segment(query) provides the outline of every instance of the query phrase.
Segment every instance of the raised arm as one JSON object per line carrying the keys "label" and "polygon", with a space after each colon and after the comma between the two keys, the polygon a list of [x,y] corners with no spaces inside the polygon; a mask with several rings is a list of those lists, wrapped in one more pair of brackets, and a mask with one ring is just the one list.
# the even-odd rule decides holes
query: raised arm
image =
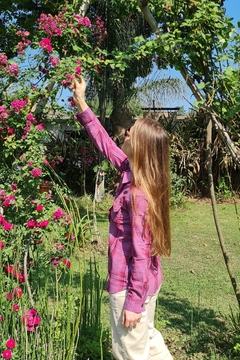
{"label": "raised arm", "polygon": [[112,164],[116,169],[122,172],[129,169],[128,161],[126,156],[123,152],[115,143],[110,137],[100,122],[88,106],[85,100],[85,95],[86,85],[85,81],[80,77],[79,80],[75,79],[72,88],[74,101],[78,109],[77,120],[82,124],[95,145],[99,150]]}

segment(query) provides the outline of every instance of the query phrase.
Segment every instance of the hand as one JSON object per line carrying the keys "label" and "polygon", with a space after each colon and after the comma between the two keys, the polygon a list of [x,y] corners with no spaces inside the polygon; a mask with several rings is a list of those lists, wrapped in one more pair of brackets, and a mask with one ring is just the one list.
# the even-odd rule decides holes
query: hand
{"label": "hand", "polygon": [[131,328],[138,324],[139,323],[141,319],[142,314],[141,313],[137,313],[126,310],[123,311],[122,320],[122,324],[127,328]]}
{"label": "hand", "polygon": [[85,101],[85,98],[86,84],[84,80],[81,76],[77,76],[74,80],[72,85],[73,97],[75,103],[77,107],[80,112],[85,110],[89,107],[88,106]]}

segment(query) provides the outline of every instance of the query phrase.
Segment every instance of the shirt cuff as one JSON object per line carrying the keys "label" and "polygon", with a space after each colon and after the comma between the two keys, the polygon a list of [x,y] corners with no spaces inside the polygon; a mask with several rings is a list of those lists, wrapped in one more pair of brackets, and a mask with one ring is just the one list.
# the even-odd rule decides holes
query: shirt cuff
{"label": "shirt cuff", "polygon": [[126,299],[124,307],[124,311],[125,310],[137,313],[141,313],[145,311],[145,303],[141,300],[139,300],[133,299],[127,296]]}

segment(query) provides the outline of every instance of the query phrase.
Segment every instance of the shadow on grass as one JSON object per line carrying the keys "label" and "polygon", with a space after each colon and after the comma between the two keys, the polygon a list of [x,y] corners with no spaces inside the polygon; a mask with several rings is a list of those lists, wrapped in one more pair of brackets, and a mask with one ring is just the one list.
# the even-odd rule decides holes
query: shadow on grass
{"label": "shadow on grass", "polygon": [[[231,349],[228,337],[229,329],[218,313],[216,313],[211,309],[200,307],[195,307],[186,299],[179,299],[176,293],[160,293],[158,300],[157,312],[156,317],[156,322],[160,329],[162,323],[163,324],[164,332],[167,334],[166,341],[175,359],[210,359],[212,354],[214,353],[219,355],[224,354],[223,359],[231,359],[234,357],[227,357],[227,353],[230,355]],[[192,356],[196,354],[196,358]],[[215,358],[220,359],[220,357]]]}

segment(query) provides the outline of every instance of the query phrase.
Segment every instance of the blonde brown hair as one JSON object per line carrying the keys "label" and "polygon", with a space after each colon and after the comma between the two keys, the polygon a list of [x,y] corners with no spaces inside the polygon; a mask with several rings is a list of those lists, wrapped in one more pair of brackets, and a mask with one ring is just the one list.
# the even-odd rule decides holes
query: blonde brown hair
{"label": "blonde brown hair", "polygon": [[151,235],[151,255],[159,255],[170,256],[171,250],[171,238],[169,209],[170,189],[169,151],[169,141],[167,133],[159,123],[149,118],[142,118],[137,120],[131,132],[131,143],[133,151],[133,161],[132,165],[133,177],[133,185],[137,188],[142,188],[146,193],[148,200],[148,212],[147,221],[150,227]]}

